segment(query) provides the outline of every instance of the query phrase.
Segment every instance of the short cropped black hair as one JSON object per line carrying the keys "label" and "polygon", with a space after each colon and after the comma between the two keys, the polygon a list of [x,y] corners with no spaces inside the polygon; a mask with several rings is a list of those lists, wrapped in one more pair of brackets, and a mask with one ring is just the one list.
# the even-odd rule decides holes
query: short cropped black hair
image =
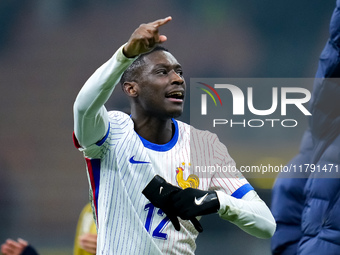
{"label": "short cropped black hair", "polygon": [[135,81],[136,79],[136,70],[138,69],[145,64],[144,59],[144,57],[156,51],[164,51],[169,52],[167,49],[161,46],[157,46],[148,52],[140,55],[125,71],[122,76],[120,82],[122,86],[127,81]]}

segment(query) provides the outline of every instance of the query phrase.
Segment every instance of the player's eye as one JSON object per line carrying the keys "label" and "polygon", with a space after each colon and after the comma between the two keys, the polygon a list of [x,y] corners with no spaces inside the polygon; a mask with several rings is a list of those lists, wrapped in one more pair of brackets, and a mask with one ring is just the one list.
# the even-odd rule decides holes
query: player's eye
{"label": "player's eye", "polygon": [[158,69],[157,71],[156,69],[156,74],[160,74],[163,75],[167,74],[167,70],[165,69]]}
{"label": "player's eye", "polygon": [[181,76],[183,75],[183,73],[182,69],[178,69],[177,71],[176,69],[176,73]]}

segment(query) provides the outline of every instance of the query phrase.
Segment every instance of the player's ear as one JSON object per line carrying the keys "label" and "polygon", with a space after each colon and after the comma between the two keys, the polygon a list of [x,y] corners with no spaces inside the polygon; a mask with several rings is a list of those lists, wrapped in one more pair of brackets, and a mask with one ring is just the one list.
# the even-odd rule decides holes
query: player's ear
{"label": "player's ear", "polygon": [[137,97],[138,95],[138,84],[136,82],[132,81],[133,82],[124,82],[123,87],[123,91],[130,97]]}

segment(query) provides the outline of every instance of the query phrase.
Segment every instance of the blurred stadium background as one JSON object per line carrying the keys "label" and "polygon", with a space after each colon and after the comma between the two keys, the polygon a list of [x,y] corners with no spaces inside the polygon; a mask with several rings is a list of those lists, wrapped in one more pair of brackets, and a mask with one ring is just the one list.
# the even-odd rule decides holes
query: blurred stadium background
{"label": "blurred stadium background", "polygon": [[[43,254],[71,254],[77,219],[82,208],[88,200],[88,187],[85,170],[85,164],[81,154],[73,146],[71,134],[73,130],[72,106],[77,93],[90,74],[113,54],[115,50],[128,39],[132,31],[141,23],[171,15],[174,20],[161,31],[169,37],[166,45],[183,65],[187,82],[194,77],[313,77],[319,55],[328,36],[328,23],[336,1],[302,0],[271,1],[219,0],[125,1],[107,0],[0,0],[0,6],[0,114],[1,118],[0,133],[0,243],[4,242],[6,238],[22,237],[34,245]],[[270,254],[269,240],[260,240],[249,236],[227,222],[221,222],[218,217],[210,216],[201,220],[205,230],[198,239],[197,254],[241,254],[263,255]],[[302,130],[298,130],[290,137],[282,137],[285,146],[267,147],[261,141],[261,137],[232,136],[228,145],[231,154],[238,164],[249,165],[260,159],[286,163],[297,151]],[[264,200],[270,205],[272,179],[250,180]],[[108,109],[128,107],[118,89],[107,105]],[[189,113],[188,108],[181,119],[188,121]]]}

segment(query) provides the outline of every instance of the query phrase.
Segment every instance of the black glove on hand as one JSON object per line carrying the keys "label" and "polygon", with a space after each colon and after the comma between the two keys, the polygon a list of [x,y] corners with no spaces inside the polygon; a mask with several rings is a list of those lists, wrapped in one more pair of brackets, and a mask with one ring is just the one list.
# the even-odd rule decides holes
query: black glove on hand
{"label": "black glove on hand", "polygon": [[184,189],[178,192],[172,196],[172,202],[174,206],[176,213],[180,217],[185,220],[198,216],[205,215],[218,212],[220,205],[217,195],[215,191],[205,191],[197,189],[189,188]]}
{"label": "black glove on hand", "polygon": [[[171,184],[167,182],[161,177],[157,174],[149,183],[142,192],[144,195],[154,206],[159,208],[165,213],[172,223],[177,231],[181,230],[180,229],[180,225],[177,217],[178,215],[174,209],[171,197],[175,194],[182,191],[182,189]],[[190,221],[191,221],[197,230],[197,231],[202,232],[203,230],[200,224],[197,219],[193,217]]]}
{"label": "black glove on hand", "polygon": [[21,255],[38,255],[38,254],[34,248],[30,245],[26,246],[26,248],[22,251]]}

